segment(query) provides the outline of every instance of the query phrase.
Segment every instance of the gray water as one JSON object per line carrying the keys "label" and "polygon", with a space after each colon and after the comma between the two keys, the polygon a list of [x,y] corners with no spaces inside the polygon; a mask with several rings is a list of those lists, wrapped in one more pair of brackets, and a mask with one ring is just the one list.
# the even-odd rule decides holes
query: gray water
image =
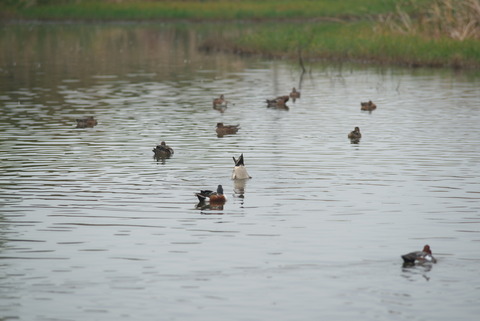
{"label": "gray water", "polygon": [[[203,33],[167,25],[39,25],[3,25],[0,34],[0,239],[0,320],[245,320],[475,320],[480,312],[480,77],[450,70],[386,68],[358,65],[307,64],[309,71],[300,82],[300,68],[296,63],[197,51]],[[194,193],[202,189],[214,189],[222,183],[228,199],[223,208],[198,208]],[[419,249],[428,243],[439,263],[425,266],[403,267],[400,255]],[[293,86],[301,88],[302,96],[285,110],[266,107],[265,99],[288,94]],[[243,153],[251,179],[241,184],[230,179],[234,158]],[[155,160],[151,149],[163,140],[176,151],[171,159]],[[216,122],[241,125],[239,133],[218,138],[215,131]],[[231,103],[223,114],[212,108],[212,99],[223,93]],[[78,129],[74,119],[92,115],[99,121],[94,128]],[[346,135],[358,125],[363,135],[359,144],[351,144]],[[371,113],[360,111],[360,101],[373,100],[379,107]]]}

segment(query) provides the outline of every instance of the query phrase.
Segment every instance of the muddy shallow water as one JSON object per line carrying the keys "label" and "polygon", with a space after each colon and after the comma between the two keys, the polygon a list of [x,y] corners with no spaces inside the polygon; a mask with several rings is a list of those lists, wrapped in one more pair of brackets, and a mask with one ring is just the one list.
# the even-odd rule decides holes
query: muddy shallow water
{"label": "muddy shallow water", "polygon": [[[478,316],[480,249],[480,92],[480,77],[446,70],[405,69],[347,65],[311,64],[301,83],[299,66],[294,63],[197,52],[203,33],[182,26],[160,25],[36,25],[5,25],[0,31],[0,111],[0,252],[2,276],[0,282],[0,314],[4,319],[37,320],[226,320],[275,320],[351,319],[359,316],[369,320],[471,320]],[[222,183],[228,199],[223,208],[198,208],[194,193]],[[402,267],[400,255],[420,248],[429,243],[439,263],[429,266]],[[264,100],[289,93],[293,86],[301,89],[301,99],[287,102],[290,110],[267,108]],[[230,179],[234,158],[243,153],[252,180],[237,183]],[[152,148],[163,140],[176,151],[170,159],[154,160]],[[215,123],[240,124],[238,134],[216,137]],[[76,128],[76,118],[93,115],[99,123],[94,128]],[[223,113],[212,108],[212,99],[224,93],[230,104]],[[357,125],[363,134],[359,144],[352,144],[346,136]],[[372,99],[379,106],[372,113],[360,111],[360,102]]]}

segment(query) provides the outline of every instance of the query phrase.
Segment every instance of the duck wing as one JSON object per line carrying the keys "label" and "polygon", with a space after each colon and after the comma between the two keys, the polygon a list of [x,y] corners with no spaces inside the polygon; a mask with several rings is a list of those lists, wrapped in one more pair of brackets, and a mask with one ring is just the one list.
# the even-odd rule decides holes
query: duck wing
{"label": "duck wing", "polygon": [[404,261],[404,263],[415,263],[415,261],[424,256],[425,252],[421,251],[416,251],[414,252],[408,253],[404,255],[401,256]]}

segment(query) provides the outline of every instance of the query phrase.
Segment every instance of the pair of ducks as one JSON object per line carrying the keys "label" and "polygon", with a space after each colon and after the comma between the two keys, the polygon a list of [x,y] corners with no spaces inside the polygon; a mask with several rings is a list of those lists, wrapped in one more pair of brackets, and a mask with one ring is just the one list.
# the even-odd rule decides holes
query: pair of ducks
{"label": "pair of ducks", "polygon": [[273,99],[266,99],[267,107],[271,107],[275,108],[284,109],[288,110],[289,109],[287,105],[285,104],[289,101],[290,97],[294,103],[296,99],[300,98],[301,94],[299,91],[297,91],[295,87],[294,87],[289,95],[279,96]]}
{"label": "pair of ducks", "polygon": [[[170,146],[166,145],[165,141],[163,141],[153,149],[151,150],[154,152],[154,156],[157,158],[169,158],[174,154],[174,150]],[[225,125],[222,123],[217,123],[217,125],[216,132],[218,137],[223,137],[224,135],[235,134],[240,129],[239,125]]]}
{"label": "pair of ducks", "polygon": [[[222,185],[218,185],[216,192],[209,190],[202,190],[198,193],[195,194],[200,202],[202,203],[206,202],[218,204],[219,203],[223,203],[226,201],[226,197],[223,191]],[[231,178],[234,180],[239,180],[250,179],[251,177],[248,173],[245,166],[243,152],[238,159],[233,156],[234,166]],[[174,154],[174,150],[170,146],[166,145],[165,141],[162,141],[160,145],[158,145],[152,150],[155,154],[155,158],[168,158]]]}
{"label": "pair of ducks", "polygon": [[[291,97],[294,102],[295,102],[295,100],[300,98],[301,94],[299,91],[297,91],[295,87],[293,87],[291,92],[289,95],[281,96],[276,97],[278,98],[272,99],[268,99],[266,100],[268,108],[269,107],[285,108],[286,107],[286,103]],[[228,102],[223,94],[213,100],[213,108],[222,111],[222,112],[227,108]]]}
{"label": "pair of ducks", "polygon": [[[225,135],[236,134],[239,129],[239,125],[225,125],[222,123],[217,123],[216,130],[216,132],[218,137],[222,137]],[[213,108],[222,112],[227,108],[228,102],[225,98],[223,94],[218,98],[213,99]]]}
{"label": "pair of ducks", "polygon": [[[227,199],[224,193],[222,185],[218,185],[216,191],[208,190],[202,190],[198,193],[195,193],[198,199],[201,204],[206,203],[216,205],[220,205],[225,203]],[[234,156],[233,160],[235,164],[233,169],[231,178],[234,180],[243,180],[252,178],[248,173],[245,166],[244,161],[243,152],[237,160]]]}
{"label": "pair of ducks", "polygon": [[[291,97],[295,103],[295,100],[300,98],[301,94],[294,86],[289,96],[279,96],[274,99],[267,99],[266,101],[268,107],[285,107],[287,102]],[[218,98],[213,99],[213,108],[216,109],[223,110],[227,108],[228,103],[225,99],[223,94]],[[368,111],[376,110],[377,106],[370,100],[367,102],[361,102],[361,110]]]}
{"label": "pair of ducks", "polygon": [[[154,152],[154,156],[157,158],[169,158],[174,154],[174,150],[170,146],[166,145],[165,141],[163,141],[153,149],[151,150]],[[217,123],[217,125],[216,132],[218,137],[223,137],[224,135],[235,134],[240,129],[239,125],[225,125],[222,123]]]}
{"label": "pair of ducks", "polygon": [[[348,138],[353,142],[351,143],[358,143],[361,137],[361,135],[359,127],[355,127],[353,131],[348,134]],[[361,102],[361,110],[366,111],[372,111],[376,109],[378,107],[370,100],[367,102]]]}
{"label": "pair of ducks", "polygon": [[[216,132],[218,137],[223,137],[224,135],[235,134],[240,129],[239,125],[225,125],[222,123],[217,123],[217,125]],[[355,127],[353,131],[352,131],[348,134],[348,138],[352,141],[358,142],[362,136],[359,127]]]}

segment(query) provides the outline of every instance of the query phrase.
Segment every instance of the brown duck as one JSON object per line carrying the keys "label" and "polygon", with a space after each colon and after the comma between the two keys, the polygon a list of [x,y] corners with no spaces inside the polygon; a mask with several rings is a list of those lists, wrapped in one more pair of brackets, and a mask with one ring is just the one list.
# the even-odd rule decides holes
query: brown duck
{"label": "brown duck", "polygon": [[217,123],[216,130],[217,135],[218,137],[222,137],[225,135],[236,134],[238,131],[240,127],[239,126],[241,125],[225,125],[222,123]]}
{"label": "brown duck", "polygon": [[167,158],[172,157],[170,156],[174,154],[174,151],[170,146],[166,145],[165,141],[163,141],[153,149],[152,150],[154,153],[154,157],[157,158]]}
{"label": "brown duck", "polygon": [[291,97],[293,101],[294,100],[300,98],[300,92],[296,90],[295,86],[294,88],[293,86],[292,91],[290,94],[290,99]]}
{"label": "brown duck", "polygon": [[76,129],[77,128],[91,128],[97,125],[97,120],[92,116],[87,116],[87,117],[76,119],[77,125]]}
{"label": "brown duck", "polygon": [[358,143],[360,139],[362,136],[360,132],[360,131],[359,127],[355,127],[353,131],[348,134],[348,138],[353,142],[354,142]]}
{"label": "brown duck", "polygon": [[377,108],[376,104],[375,104],[370,100],[367,102],[361,102],[361,110],[364,111],[372,111],[376,109]]}
{"label": "brown duck", "polygon": [[286,96],[280,96],[274,99],[268,99],[266,100],[267,104],[267,107],[270,107],[282,109],[288,109],[288,107],[285,103],[289,100],[289,96],[285,95]]}
{"label": "brown duck", "polygon": [[219,110],[223,110],[227,108],[227,103],[228,103],[225,99],[223,93],[219,98],[215,98],[213,101],[213,108]]}

